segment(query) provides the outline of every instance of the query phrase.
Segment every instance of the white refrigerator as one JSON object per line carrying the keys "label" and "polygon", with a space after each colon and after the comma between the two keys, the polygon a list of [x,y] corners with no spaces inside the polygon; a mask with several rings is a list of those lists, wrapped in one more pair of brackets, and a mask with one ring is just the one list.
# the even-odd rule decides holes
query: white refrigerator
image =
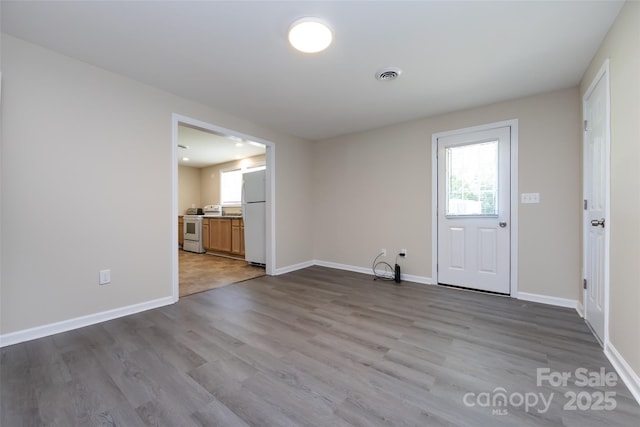
{"label": "white refrigerator", "polygon": [[260,265],[265,265],[266,259],[266,170],[251,172],[243,174],[242,199],[242,207],[244,223],[245,253],[245,259],[250,263]]}

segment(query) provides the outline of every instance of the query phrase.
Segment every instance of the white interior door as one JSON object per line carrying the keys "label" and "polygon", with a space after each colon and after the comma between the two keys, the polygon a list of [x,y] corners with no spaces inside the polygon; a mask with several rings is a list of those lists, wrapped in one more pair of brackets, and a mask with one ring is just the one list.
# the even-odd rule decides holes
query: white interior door
{"label": "white interior door", "polygon": [[607,162],[607,82],[604,74],[599,79],[592,91],[588,93],[584,106],[586,120],[584,134],[584,237],[584,251],[586,288],[585,293],[585,318],[602,344],[605,339],[605,286],[606,234],[607,220],[606,216],[607,202],[607,188],[606,184]]}
{"label": "white interior door", "polygon": [[510,292],[510,126],[441,137],[437,139],[438,189],[438,271],[438,283],[507,294]]}

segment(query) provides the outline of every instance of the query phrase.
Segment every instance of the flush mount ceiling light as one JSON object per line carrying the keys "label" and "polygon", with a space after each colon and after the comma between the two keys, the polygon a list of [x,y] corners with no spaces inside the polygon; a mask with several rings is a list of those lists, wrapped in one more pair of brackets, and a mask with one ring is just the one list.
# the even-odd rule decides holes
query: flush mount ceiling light
{"label": "flush mount ceiling light", "polygon": [[311,17],[305,17],[294,22],[289,29],[289,43],[296,49],[305,53],[317,53],[327,48],[332,43],[332,32],[328,26],[319,19]]}
{"label": "flush mount ceiling light", "polygon": [[375,79],[382,81],[389,81],[394,80],[399,77],[402,72],[401,68],[395,67],[388,67],[378,70],[375,74]]}

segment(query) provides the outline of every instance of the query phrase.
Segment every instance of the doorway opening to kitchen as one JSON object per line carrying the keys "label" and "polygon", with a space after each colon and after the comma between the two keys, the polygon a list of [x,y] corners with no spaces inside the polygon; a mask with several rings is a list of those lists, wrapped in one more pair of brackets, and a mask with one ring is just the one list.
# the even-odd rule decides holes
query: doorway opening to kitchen
{"label": "doorway opening to kitchen", "polygon": [[274,217],[273,164],[275,145],[269,141],[179,115],[174,114],[172,118],[172,141],[173,165],[172,169],[173,241],[172,249],[173,273],[173,296],[175,301],[180,297],[268,274],[273,274],[275,246],[274,241]]}

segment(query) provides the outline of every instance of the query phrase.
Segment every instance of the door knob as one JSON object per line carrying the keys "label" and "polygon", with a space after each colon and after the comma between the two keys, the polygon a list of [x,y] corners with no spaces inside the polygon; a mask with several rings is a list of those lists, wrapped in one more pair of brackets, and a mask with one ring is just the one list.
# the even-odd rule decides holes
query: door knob
{"label": "door knob", "polygon": [[499,226],[502,228],[505,228],[507,226],[507,222],[499,222]]}
{"label": "door knob", "polygon": [[591,220],[591,225],[595,227],[600,226],[603,228],[605,227],[605,219],[603,218],[599,220]]}

